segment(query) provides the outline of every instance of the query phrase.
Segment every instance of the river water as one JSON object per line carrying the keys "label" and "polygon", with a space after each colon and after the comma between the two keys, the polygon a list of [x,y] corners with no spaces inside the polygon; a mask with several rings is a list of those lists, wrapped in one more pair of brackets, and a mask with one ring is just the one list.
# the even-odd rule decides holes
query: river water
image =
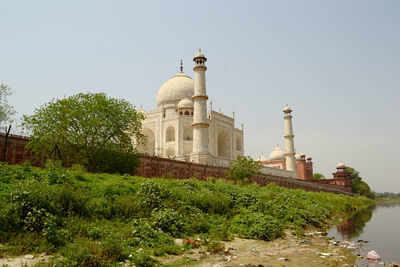
{"label": "river water", "polygon": [[[379,205],[363,211],[357,214],[353,217],[339,225],[332,228],[328,231],[328,235],[334,237],[338,240],[347,240],[359,243],[361,248],[356,253],[366,256],[367,252],[374,249],[381,257],[383,262],[379,264],[369,263],[361,259],[358,262],[359,266],[389,266],[389,264],[394,262],[400,264],[400,203],[396,204]],[[360,240],[366,241],[368,242],[357,242]]]}

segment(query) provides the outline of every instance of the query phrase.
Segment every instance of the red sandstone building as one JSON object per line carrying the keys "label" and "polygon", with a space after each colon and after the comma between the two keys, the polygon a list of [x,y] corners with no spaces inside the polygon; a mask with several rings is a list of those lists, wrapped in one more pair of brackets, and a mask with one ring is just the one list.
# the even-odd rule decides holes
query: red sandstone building
{"label": "red sandstone building", "polygon": [[[285,170],[287,169],[286,165],[286,161],[285,152],[277,145],[274,149],[270,154],[268,160],[264,156],[260,156],[258,160],[262,166],[276,168],[280,169]],[[304,180],[312,180],[313,172],[313,165],[311,157],[306,158],[305,154],[295,154],[296,162],[296,171],[299,179]]]}

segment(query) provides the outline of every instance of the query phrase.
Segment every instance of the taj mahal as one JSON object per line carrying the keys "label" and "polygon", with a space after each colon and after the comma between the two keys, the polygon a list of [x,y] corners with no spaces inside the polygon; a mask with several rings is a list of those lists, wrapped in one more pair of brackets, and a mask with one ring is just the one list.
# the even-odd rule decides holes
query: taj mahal
{"label": "taj mahal", "polygon": [[[235,118],[213,110],[212,102],[208,102],[206,83],[207,59],[200,49],[193,58],[194,66],[194,79],[184,73],[182,61],[179,72],[163,84],[157,92],[157,109],[150,111],[142,111],[146,117],[143,123],[143,130],[144,140],[137,150],[148,155],[169,158],[177,160],[210,165],[227,167],[231,161],[244,154],[244,135],[243,124],[241,128],[235,128]],[[285,151],[275,148],[272,152],[269,160],[264,157],[259,159],[266,172],[281,170],[287,172],[289,177],[298,177],[297,173],[300,165],[304,170],[307,163],[304,156],[295,154],[291,109],[287,106],[283,109],[285,125]]]}

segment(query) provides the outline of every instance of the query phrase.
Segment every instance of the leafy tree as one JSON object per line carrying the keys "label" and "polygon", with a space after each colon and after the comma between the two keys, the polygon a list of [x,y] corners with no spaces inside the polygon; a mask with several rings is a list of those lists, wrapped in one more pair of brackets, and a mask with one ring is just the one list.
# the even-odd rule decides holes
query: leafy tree
{"label": "leafy tree", "polygon": [[4,124],[9,124],[5,126],[5,138],[4,147],[2,151],[1,152],[1,160],[6,161],[6,157],[8,148],[8,139],[10,134],[11,128],[12,118],[15,113],[15,112],[14,108],[10,105],[9,106],[7,97],[11,95],[11,89],[7,84],[1,83],[0,84],[0,127]]}
{"label": "leafy tree", "polygon": [[229,177],[236,180],[240,181],[244,181],[256,175],[261,168],[262,167],[259,162],[255,161],[250,157],[243,156],[239,156],[237,159],[230,162],[230,166],[228,174]]}
{"label": "leafy tree", "polygon": [[78,163],[85,164],[91,170],[95,170],[96,165],[95,162],[104,151],[112,151],[124,153],[128,153],[135,152],[135,148],[132,143],[132,138],[136,140],[141,140],[142,136],[141,131],[144,115],[138,111],[126,100],[108,97],[102,93],[80,93],[70,97],[54,100],[36,109],[33,115],[23,117],[23,125],[31,132],[30,141],[27,147],[32,150],[35,158],[41,162],[45,159],[53,159],[60,160],[65,164]]}
{"label": "leafy tree", "polygon": [[312,178],[315,180],[325,179],[325,176],[323,174],[319,173],[314,173]]}
{"label": "leafy tree", "polygon": [[360,173],[353,168],[349,167],[347,167],[346,170],[347,172],[351,173],[352,183],[352,193],[358,194],[362,196],[366,196],[366,197],[374,199],[376,197],[375,196],[374,192],[372,192],[368,184],[364,181],[362,179],[359,174]]}
{"label": "leafy tree", "polygon": [[14,108],[10,105],[8,103],[8,96],[10,96],[12,92],[11,93],[11,89],[7,84],[1,83],[0,84],[0,124],[2,124],[5,122],[9,121],[11,118],[15,113],[15,112]]}

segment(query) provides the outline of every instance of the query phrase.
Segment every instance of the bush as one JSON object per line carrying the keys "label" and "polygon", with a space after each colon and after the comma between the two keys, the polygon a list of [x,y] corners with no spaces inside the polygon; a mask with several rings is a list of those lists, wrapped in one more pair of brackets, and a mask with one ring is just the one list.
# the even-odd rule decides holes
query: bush
{"label": "bush", "polygon": [[233,218],[231,226],[231,230],[235,233],[244,238],[248,238],[259,239],[269,241],[275,239],[279,237],[283,234],[283,228],[280,222],[270,216],[260,213],[241,213]]}
{"label": "bush", "polygon": [[183,233],[184,233],[186,229],[184,228],[187,228],[184,222],[184,220],[185,220],[183,216],[177,212],[171,209],[165,209],[161,210],[156,210],[152,213],[152,217],[153,223],[155,227],[160,229],[165,232],[170,234],[174,237],[181,237]]}
{"label": "bush", "polygon": [[235,160],[231,161],[229,170],[228,175],[231,179],[237,180],[241,182],[246,181],[246,180],[251,178],[256,175],[261,168],[261,166],[258,162],[253,160],[251,157],[240,156]]}
{"label": "bush", "polygon": [[100,150],[94,155],[93,164],[93,169],[97,172],[109,173],[130,174],[134,174],[136,169],[140,163],[139,159],[136,153],[130,152],[117,151],[109,150]]}
{"label": "bush", "polygon": [[153,227],[148,220],[144,219],[136,219],[132,221],[132,230],[128,242],[130,246],[158,247],[165,245],[172,245],[173,241],[171,237],[159,229]]}

